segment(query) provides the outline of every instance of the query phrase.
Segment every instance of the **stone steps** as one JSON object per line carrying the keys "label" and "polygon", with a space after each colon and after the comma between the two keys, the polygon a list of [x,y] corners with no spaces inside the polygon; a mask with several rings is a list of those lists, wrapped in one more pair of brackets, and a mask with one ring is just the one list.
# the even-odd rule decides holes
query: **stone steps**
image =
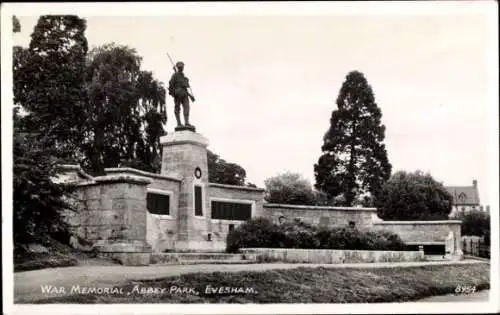
{"label": "stone steps", "polygon": [[442,261],[447,260],[444,255],[424,255],[424,259],[427,261]]}
{"label": "stone steps", "polygon": [[153,253],[151,257],[151,264],[164,265],[177,264],[239,264],[252,263],[257,261],[256,254],[239,254],[217,253]]}

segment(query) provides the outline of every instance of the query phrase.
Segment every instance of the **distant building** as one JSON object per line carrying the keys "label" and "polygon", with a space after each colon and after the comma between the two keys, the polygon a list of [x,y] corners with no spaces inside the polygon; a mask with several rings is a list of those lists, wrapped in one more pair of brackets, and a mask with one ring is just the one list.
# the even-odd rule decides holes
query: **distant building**
{"label": "distant building", "polygon": [[478,194],[477,180],[473,180],[472,186],[449,186],[445,187],[448,191],[453,197],[453,204],[452,211],[450,215],[453,215],[459,212],[467,212],[473,210],[484,210],[480,204],[479,193]]}

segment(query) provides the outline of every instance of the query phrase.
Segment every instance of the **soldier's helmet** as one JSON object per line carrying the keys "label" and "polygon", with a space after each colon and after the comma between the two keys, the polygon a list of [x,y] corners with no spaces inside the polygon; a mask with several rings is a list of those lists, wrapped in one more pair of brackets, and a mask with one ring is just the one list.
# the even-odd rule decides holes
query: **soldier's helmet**
{"label": "soldier's helmet", "polygon": [[181,61],[179,61],[176,63],[176,67],[179,68],[183,68],[184,67],[184,63]]}

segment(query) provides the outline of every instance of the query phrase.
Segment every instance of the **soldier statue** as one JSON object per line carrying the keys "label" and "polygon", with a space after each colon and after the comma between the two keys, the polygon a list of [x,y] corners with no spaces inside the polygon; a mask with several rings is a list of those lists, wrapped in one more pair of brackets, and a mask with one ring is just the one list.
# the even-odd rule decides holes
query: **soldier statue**
{"label": "soldier statue", "polygon": [[[194,126],[190,125],[189,121],[190,99],[193,103],[196,100],[190,91],[189,79],[184,75],[184,64],[182,61],[178,61],[174,67],[174,73],[171,78],[169,82],[169,86],[168,90],[170,95],[173,97],[175,106],[174,111],[177,123],[176,130],[181,130],[185,129],[194,130]],[[182,125],[180,117],[180,108],[182,104],[184,119],[184,125]]]}

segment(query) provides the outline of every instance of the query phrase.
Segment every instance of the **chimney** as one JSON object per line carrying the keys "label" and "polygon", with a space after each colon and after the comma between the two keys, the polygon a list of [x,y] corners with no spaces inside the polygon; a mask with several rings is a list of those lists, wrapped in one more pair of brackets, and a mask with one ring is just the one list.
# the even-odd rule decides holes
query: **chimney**
{"label": "chimney", "polygon": [[477,188],[477,181],[475,178],[473,181],[473,187],[476,188]]}

